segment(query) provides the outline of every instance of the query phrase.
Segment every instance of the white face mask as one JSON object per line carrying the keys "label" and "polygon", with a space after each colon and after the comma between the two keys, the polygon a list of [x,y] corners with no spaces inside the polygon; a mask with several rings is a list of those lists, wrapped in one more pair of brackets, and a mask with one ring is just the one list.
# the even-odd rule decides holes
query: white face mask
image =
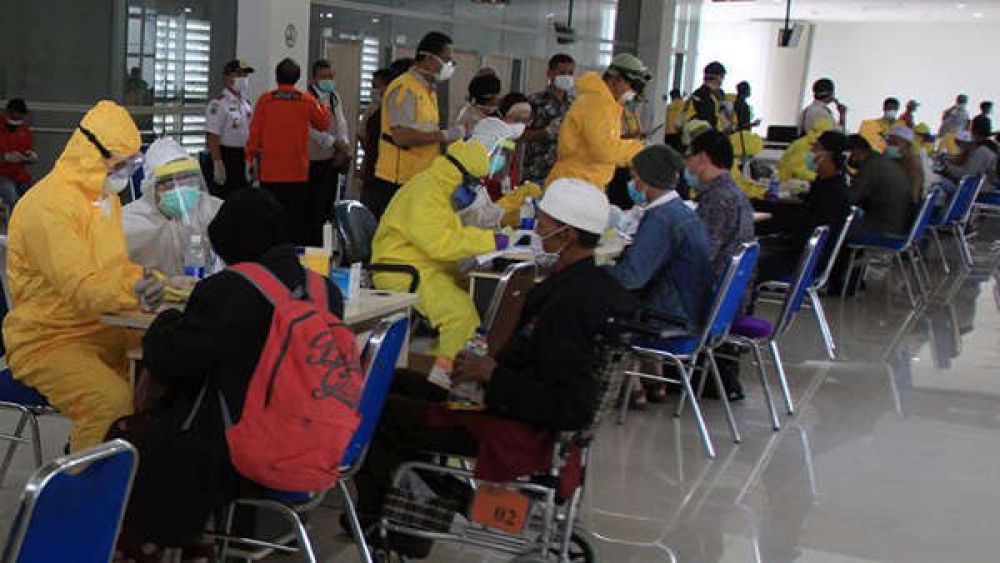
{"label": "white face mask", "polygon": [[570,75],[559,75],[554,78],[552,83],[554,87],[564,92],[569,92],[573,89],[575,84],[575,80],[574,76]]}
{"label": "white face mask", "polygon": [[884,112],[884,116],[886,120],[895,120],[898,112],[894,110],[888,110]]}
{"label": "white face mask", "polygon": [[620,98],[621,103],[626,104],[631,102],[635,100],[636,95],[635,91],[631,90],[627,90]]}
{"label": "white face mask", "polygon": [[513,123],[508,125],[512,135],[510,139],[519,139],[523,134],[526,128],[526,124],[522,123]]}
{"label": "white face mask", "polygon": [[446,63],[443,63],[436,76],[436,80],[442,82],[448,81],[453,75],[455,70],[455,66],[454,62],[450,62]]}
{"label": "white face mask", "polygon": [[250,77],[237,77],[234,83],[234,87],[243,99],[248,99],[250,94]]}
{"label": "white face mask", "polygon": [[103,188],[106,195],[113,196],[119,194],[129,185],[129,179],[130,178],[116,175],[109,175],[104,179]]}
{"label": "white face mask", "polygon": [[558,261],[562,252],[566,246],[555,252],[547,252],[544,248],[544,241],[568,228],[564,226],[550,233],[544,237],[537,235],[531,237],[531,244],[533,252],[533,258],[535,263],[539,268],[546,269],[553,267]]}

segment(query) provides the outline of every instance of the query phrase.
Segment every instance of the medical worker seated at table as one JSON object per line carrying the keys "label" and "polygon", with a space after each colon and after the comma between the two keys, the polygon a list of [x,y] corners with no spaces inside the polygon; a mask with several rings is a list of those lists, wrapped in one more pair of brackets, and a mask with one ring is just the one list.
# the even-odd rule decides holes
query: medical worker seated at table
{"label": "medical worker seated at table", "polygon": [[[372,263],[413,265],[420,273],[417,309],[440,332],[439,341],[430,351],[449,372],[450,361],[464,346],[481,322],[471,296],[457,281],[457,263],[484,253],[505,249],[509,242],[507,237],[490,229],[464,224],[460,213],[475,215],[474,206],[489,203],[489,197],[477,198],[481,186],[478,179],[488,174],[492,154],[499,149],[504,138],[497,135],[498,128],[478,126],[469,140],[452,142],[444,155],[435,158],[431,166],[405,183],[393,199],[382,218],[374,237]],[[410,281],[408,276],[391,273],[377,273],[373,281],[380,290],[407,291]]]}
{"label": "medical worker seated at table", "polygon": [[127,379],[127,350],[139,344],[125,330],[102,325],[100,315],[138,308],[141,300],[146,307],[155,307],[163,300],[163,285],[150,277],[143,278],[143,269],[129,260],[123,233],[119,193],[127,187],[132,174],[142,163],[139,132],[127,111],[111,101],[101,101],[84,116],[50,173],[39,182],[19,202],[10,221],[7,272],[13,306],[2,327],[9,365],[15,378],[41,392],[61,412],[73,420],[69,446],[76,451],[101,443],[112,421],[132,411],[132,392]]}
{"label": "medical worker seated at table", "polygon": [[209,250],[207,228],[222,204],[222,200],[209,195],[198,163],[174,139],[164,138],[152,143],[146,152],[141,198],[124,207],[122,219],[130,258],[139,265],[157,270],[169,276],[183,275],[184,254],[194,235],[200,236],[205,248]]}

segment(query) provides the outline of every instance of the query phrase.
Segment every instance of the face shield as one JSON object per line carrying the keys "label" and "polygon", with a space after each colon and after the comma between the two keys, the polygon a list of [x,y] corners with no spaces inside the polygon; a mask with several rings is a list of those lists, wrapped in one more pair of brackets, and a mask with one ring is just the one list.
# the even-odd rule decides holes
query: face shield
{"label": "face shield", "polygon": [[168,219],[176,219],[187,225],[192,225],[197,217],[196,210],[199,201],[207,189],[197,161],[193,159],[181,159],[158,166],[154,169],[155,181],[155,196],[158,208]]}

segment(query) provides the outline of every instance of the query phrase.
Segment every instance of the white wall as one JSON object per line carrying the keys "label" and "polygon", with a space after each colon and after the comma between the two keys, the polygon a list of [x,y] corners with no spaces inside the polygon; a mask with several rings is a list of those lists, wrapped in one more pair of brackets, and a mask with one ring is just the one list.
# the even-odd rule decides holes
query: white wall
{"label": "white wall", "polygon": [[911,97],[923,103],[917,115],[918,121],[926,121],[935,131],[939,123],[941,112],[952,104],[956,95],[961,92],[970,95],[970,113],[977,113],[980,100],[1000,98],[1000,75],[997,71],[997,52],[996,39],[1000,34],[1000,24],[892,24],[822,23],[817,26],[807,78],[810,85],[816,78],[827,76],[835,80],[838,98],[849,107],[848,128],[856,128],[861,120],[880,115],[884,97],[894,96],[904,104]]}
{"label": "white wall", "polygon": [[[290,57],[302,67],[302,76],[297,86],[305,88],[309,66],[308,53],[310,13],[310,0],[239,0],[237,11],[237,57],[256,70],[251,80],[254,97],[275,88],[274,69],[284,57]],[[297,37],[293,47],[286,46],[285,31],[290,23],[296,28]]]}
{"label": "white wall", "polygon": [[763,135],[768,125],[795,125],[800,111],[804,76],[808,62],[809,44],[812,27],[807,24],[798,46],[794,48],[777,48],[778,29],[782,26],[777,22],[715,22],[701,21],[696,68],[696,88],[700,83],[701,69],[711,61],[717,60],[723,63],[728,73],[723,87],[726,92],[735,92],[736,84],[745,80],[751,84],[752,94],[749,103],[753,106],[755,114],[763,123],[757,131]]}

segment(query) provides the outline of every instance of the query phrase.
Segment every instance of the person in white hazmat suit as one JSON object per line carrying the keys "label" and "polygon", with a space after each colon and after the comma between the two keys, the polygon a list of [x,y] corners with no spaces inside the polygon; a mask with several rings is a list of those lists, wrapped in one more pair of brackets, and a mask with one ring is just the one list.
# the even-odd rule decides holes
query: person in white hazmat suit
{"label": "person in white hazmat suit", "polygon": [[198,164],[174,139],[163,138],[152,143],[146,153],[141,197],[123,208],[123,224],[130,260],[144,267],[157,270],[168,276],[184,275],[184,254],[192,240],[192,235],[200,236],[205,249],[209,249],[208,226],[222,205],[222,200],[210,195]]}

